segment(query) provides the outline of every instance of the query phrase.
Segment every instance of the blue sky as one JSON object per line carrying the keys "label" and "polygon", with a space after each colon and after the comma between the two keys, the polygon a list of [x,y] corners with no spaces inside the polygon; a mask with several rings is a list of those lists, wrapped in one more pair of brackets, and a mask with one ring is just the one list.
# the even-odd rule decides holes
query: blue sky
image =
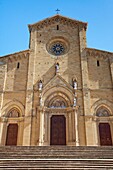
{"label": "blue sky", "polygon": [[87,46],[91,48],[96,48],[102,50],[113,52],[113,0],[0,0],[0,56],[6,55],[12,53],[28,49],[29,37],[28,24],[31,24],[39,21],[48,17],[50,17],[56,14],[55,10],[58,8],[60,9],[60,14],[74,19],[83,21],[88,22],[87,37]]}

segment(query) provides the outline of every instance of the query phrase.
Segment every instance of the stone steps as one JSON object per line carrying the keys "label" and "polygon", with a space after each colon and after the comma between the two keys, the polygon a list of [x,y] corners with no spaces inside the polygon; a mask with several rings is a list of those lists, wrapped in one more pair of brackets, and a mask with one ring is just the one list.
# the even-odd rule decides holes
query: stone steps
{"label": "stone steps", "polygon": [[20,169],[18,168],[23,169],[28,169],[32,168],[33,170],[33,168],[40,169],[70,169],[68,170],[73,169],[92,169],[96,168],[100,169],[98,168],[104,169],[106,168],[113,169],[113,161],[105,160],[12,160],[14,161],[10,160],[3,160],[5,161],[0,161],[0,170],[1,168],[4,169]]}
{"label": "stone steps", "polygon": [[83,146],[78,147],[72,146],[24,146],[2,146],[4,147],[0,147],[0,169],[7,170],[28,170],[34,170],[32,169],[43,170],[47,169],[50,170],[64,170],[68,169],[69,170],[73,169],[84,170],[92,170],[97,169],[104,170],[113,170],[113,148],[112,146],[108,147],[96,147],[90,146],[92,147],[86,146],[87,147]]}
{"label": "stone steps", "polygon": [[5,158],[9,158],[13,159],[14,158],[19,159],[17,158],[25,159],[27,155],[27,158],[49,158],[58,158],[73,159],[84,158],[91,159],[89,158],[94,159],[100,158],[102,159],[106,158],[107,159],[112,159],[113,157],[113,147],[73,147],[68,147],[60,146],[62,147],[57,146],[51,147],[52,146],[46,147],[26,147],[22,146],[14,147],[10,147],[6,146],[8,147],[0,147],[0,158],[5,159]]}

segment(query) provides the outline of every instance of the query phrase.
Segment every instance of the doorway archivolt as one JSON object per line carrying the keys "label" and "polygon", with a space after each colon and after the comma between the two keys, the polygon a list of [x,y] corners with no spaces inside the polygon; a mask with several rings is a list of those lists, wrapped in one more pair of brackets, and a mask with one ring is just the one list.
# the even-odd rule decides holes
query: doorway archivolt
{"label": "doorway archivolt", "polygon": [[113,145],[113,126],[112,117],[113,117],[111,112],[109,108],[107,106],[103,105],[101,105],[101,107],[100,105],[96,111],[97,127],[98,144],[98,145],[105,146]]}
{"label": "doorway archivolt", "polygon": [[[45,112],[44,113],[44,145],[48,145],[56,143],[54,144],[58,145],[61,144],[68,145],[70,142],[72,146],[73,141],[75,146],[75,129],[74,114],[72,106],[72,102],[67,94],[64,93],[60,91],[58,91],[53,93],[52,93],[47,96],[44,103]],[[56,131],[56,135],[55,133]],[[62,128],[59,128],[60,127]]]}
{"label": "doorway archivolt", "polygon": [[22,145],[23,137],[23,125],[24,119],[23,114],[25,113],[21,111],[24,109],[22,109],[17,105],[13,104],[15,103],[10,102],[5,106],[4,107],[2,111],[1,124],[0,123],[1,128],[0,128],[2,136],[1,134],[0,139],[1,146],[2,145]]}

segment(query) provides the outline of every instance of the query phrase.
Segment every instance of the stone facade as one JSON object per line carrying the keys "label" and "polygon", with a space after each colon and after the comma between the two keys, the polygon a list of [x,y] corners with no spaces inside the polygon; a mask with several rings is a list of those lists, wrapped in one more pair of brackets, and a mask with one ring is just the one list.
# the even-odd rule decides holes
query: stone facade
{"label": "stone facade", "polygon": [[113,53],[108,52],[95,49],[87,48],[86,35],[87,23],[75,20],[60,15],[56,15],[52,17],[28,26],[30,34],[30,46],[28,50],[23,51],[5,56],[0,58],[0,134],[0,145],[6,145],[6,141],[9,140],[8,133],[14,133],[13,130],[9,130],[9,125],[18,125],[17,138],[16,145],[26,146],[35,145],[43,146],[51,144],[51,140],[52,118],[54,115],[58,116],[62,115],[65,119],[66,129],[65,128],[66,145],[80,146],[84,145],[88,146],[92,145],[97,146],[101,145],[101,140],[105,138],[105,141],[110,140],[106,135],[99,131],[100,125],[104,126],[104,124],[110,127],[109,128],[112,142],[113,140]]}

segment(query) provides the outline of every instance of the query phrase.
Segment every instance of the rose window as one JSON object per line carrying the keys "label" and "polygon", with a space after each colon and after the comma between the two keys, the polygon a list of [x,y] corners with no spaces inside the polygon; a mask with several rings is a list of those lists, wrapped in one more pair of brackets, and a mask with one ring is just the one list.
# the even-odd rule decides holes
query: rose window
{"label": "rose window", "polygon": [[60,55],[64,53],[65,49],[64,45],[58,42],[52,45],[50,50],[52,54],[56,55]]}

